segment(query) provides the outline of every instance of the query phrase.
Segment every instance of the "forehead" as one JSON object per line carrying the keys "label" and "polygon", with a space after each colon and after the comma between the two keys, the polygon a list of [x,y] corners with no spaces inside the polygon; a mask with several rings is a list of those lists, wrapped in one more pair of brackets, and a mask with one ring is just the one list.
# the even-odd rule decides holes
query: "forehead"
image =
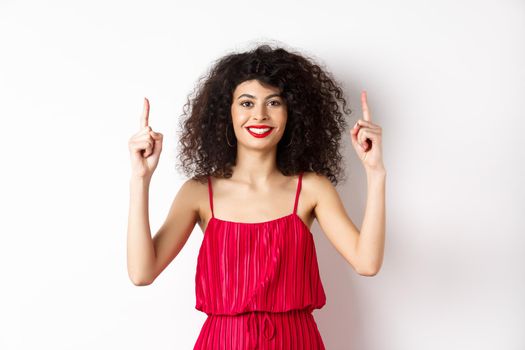
{"label": "forehead", "polygon": [[256,79],[245,81],[237,85],[234,92],[234,95],[238,95],[244,93],[250,93],[255,96],[259,97],[259,94],[265,95],[269,93],[280,93],[279,88],[269,85],[264,85]]}

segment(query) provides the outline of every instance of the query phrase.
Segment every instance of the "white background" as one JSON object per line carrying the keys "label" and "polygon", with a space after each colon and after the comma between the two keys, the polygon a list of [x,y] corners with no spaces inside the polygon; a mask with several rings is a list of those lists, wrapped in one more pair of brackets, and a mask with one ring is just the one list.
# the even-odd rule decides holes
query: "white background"
{"label": "white background", "polygon": [[[160,227],[184,178],[175,168],[176,126],[189,93],[214,60],[232,51],[252,48],[258,42],[281,43],[305,53],[327,67],[343,85],[353,113],[349,120],[351,126],[361,115],[359,91],[367,89],[373,121],[383,127],[383,148],[387,177],[387,234],[384,264],[376,277],[358,276],[331,245],[315,221],[313,229],[328,304],[313,312],[327,349],[379,350],[462,349],[525,349],[525,210],[524,167],[525,53],[525,4],[521,1],[296,1],[178,2],[94,1],[4,1],[0,2],[1,227],[0,246],[0,349],[192,349],[206,315],[195,310],[194,275],[202,233],[198,225],[180,253],[151,286],[137,287],[130,282],[126,268],[126,242],[130,166],[127,140],[138,130],[144,95],[151,100],[150,126],[165,135],[163,152],[150,188],[150,220],[153,233]],[[337,186],[350,216],[360,228],[366,202],[366,176],[352,148],[345,148],[347,181]]]}

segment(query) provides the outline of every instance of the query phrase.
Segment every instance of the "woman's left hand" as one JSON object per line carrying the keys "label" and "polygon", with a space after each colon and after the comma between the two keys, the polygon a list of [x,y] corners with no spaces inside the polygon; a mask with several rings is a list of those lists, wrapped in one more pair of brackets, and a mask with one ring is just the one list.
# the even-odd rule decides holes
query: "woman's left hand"
{"label": "woman's left hand", "polygon": [[357,154],[361,160],[364,166],[366,171],[385,171],[383,163],[382,150],[382,128],[378,125],[371,122],[371,116],[367,102],[367,95],[366,91],[361,91],[361,99],[363,114],[363,119],[359,119],[351,130],[351,136],[352,144]]}

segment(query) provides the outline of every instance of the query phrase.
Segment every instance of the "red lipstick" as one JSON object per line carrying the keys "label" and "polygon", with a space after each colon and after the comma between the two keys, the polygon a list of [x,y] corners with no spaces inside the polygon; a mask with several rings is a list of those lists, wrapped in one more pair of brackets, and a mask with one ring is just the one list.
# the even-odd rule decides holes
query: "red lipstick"
{"label": "red lipstick", "polygon": [[[271,133],[274,128],[272,127],[261,125],[252,125],[254,126],[247,127],[246,130],[253,136],[257,138],[263,138],[267,136]],[[260,134],[253,132],[247,128],[262,129],[270,128],[267,132]]]}

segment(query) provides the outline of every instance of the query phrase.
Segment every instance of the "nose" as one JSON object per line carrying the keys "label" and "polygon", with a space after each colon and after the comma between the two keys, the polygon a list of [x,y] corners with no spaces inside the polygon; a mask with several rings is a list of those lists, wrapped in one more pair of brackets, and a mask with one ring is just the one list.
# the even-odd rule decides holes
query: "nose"
{"label": "nose", "polygon": [[266,107],[264,104],[259,107],[260,108],[255,109],[254,113],[255,113],[252,117],[252,118],[257,120],[261,119],[264,120],[269,118]]}

